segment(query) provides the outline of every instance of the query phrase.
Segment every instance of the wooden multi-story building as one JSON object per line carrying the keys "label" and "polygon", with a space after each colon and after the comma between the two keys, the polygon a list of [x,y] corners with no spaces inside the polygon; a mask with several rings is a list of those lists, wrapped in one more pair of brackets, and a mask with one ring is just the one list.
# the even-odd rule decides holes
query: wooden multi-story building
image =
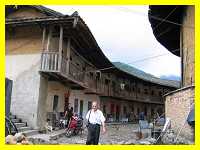
{"label": "wooden multi-story building", "polygon": [[122,63],[113,63],[108,60],[99,47],[95,39],[86,24],[76,12],[69,16],[58,13],[42,6],[28,5],[14,7],[12,6],[6,6],[6,76],[13,80],[13,84],[11,108],[11,112],[24,119],[28,124],[34,128],[43,128],[45,124],[46,119],[50,118],[52,122],[60,116],[66,107],[74,107],[74,112],[84,116],[91,106],[91,102],[94,100],[98,101],[103,112],[108,120],[119,121],[125,117],[131,118],[136,119],[139,112],[144,111],[148,119],[156,112],[162,113],[164,108],[162,95],[179,87],[179,82],[162,80]]}

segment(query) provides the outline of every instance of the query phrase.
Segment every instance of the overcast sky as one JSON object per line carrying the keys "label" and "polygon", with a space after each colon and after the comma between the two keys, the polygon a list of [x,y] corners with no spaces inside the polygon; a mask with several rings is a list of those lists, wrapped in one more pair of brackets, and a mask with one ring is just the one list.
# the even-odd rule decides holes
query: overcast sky
{"label": "overcast sky", "polygon": [[[167,75],[173,75],[180,76],[180,58],[172,54],[163,47],[155,38],[152,31],[148,18],[148,6],[123,6],[125,5],[117,6],[77,6],[63,6],[53,6],[49,5],[45,7],[47,7],[62,13],[70,15],[76,10],[85,22],[91,31],[95,38],[99,46],[110,61],[119,61],[133,66],[148,73],[152,74],[156,76]],[[161,56],[149,59],[148,58],[153,56],[157,56],[159,55],[163,55]]]}

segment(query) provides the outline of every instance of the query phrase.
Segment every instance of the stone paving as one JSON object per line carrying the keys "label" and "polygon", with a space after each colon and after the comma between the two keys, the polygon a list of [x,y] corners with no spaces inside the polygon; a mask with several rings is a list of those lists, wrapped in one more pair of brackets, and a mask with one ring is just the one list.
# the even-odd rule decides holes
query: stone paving
{"label": "stone paving", "polygon": [[[102,134],[101,132],[100,137],[99,144],[136,144],[137,142],[137,138],[136,133],[138,130],[138,125],[136,124],[128,124],[124,125],[109,125],[106,127],[107,131],[105,134]],[[83,133],[79,135],[70,137],[70,138],[64,136],[54,141],[55,143],[55,141],[60,144],[85,144],[87,136],[87,129],[85,129]]]}
{"label": "stone paving", "polygon": [[[113,144],[118,145],[131,145],[140,144],[144,145],[157,144],[194,144],[194,142],[186,140],[179,136],[179,138],[175,140],[176,135],[171,132],[166,132],[166,133],[161,143],[161,140],[160,142],[150,136],[151,130],[149,129],[143,129],[142,132],[143,137],[142,139],[138,139],[138,124],[112,124],[106,126],[107,132],[104,134],[101,133],[100,136],[99,145]],[[46,134],[39,134],[27,137],[29,138],[30,144],[78,144],[85,145],[87,136],[87,128],[85,128],[85,130],[80,134],[75,136],[67,137],[66,138],[64,129],[62,130],[54,131],[50,133]]]}

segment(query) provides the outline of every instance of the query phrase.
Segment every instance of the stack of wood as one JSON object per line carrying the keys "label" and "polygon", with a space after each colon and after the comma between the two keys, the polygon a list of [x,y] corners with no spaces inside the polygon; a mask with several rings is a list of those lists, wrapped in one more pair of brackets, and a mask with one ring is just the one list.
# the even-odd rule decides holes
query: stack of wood
{"label": "stack of wood", "polygon": [[26,136],[24,135],[26,134],[21,133],[17,133],[13,136],[14,135],[8,135],[6,138],[6,144],[11,144],[12,145],[19,144],[20,146],[20,144],[24,145],[28,145],[29,143],[29,142]]}

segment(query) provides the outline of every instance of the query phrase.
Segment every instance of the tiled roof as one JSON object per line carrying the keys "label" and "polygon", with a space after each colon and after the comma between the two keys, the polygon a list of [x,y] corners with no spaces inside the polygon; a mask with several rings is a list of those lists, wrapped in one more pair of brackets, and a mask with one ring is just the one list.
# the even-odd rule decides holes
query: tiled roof
{"label": "tiled roof", "polygon": [[116,68],[133,76],[143,80],[149,82],[161,85],[170,87],[179,88],[180,86],[180,82],[178,81],[171,80],[167,80],[161,79],[150,74],[146,73],[145,72],[131,66],[124,63],[118,62],[113,62],[113,64]]}
{"label": "tiled roof", "polygon": [[26,7],[34,8],[41,12],[42,13],[46,14],[48,16],[58,17],[65,16],[61,13],[48,8],[41,5],[6,5],[5,9],[6,8],[5,12],[6,10],[6,15],[15,11],[19,9],[19,8]]}

